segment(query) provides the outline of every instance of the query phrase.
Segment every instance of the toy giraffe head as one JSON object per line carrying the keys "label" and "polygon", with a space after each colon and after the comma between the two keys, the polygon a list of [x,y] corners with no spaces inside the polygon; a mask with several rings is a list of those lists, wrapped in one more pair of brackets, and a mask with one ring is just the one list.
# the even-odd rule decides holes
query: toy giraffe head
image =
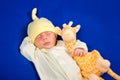
{"label": "toy giraffe head", "polygon": [[70,53],[71,55],[73,51],[72,51],[74,46],[76,42],[76,34],[79,30],[80,29],[80,25],[78,25],[74,27],[72,27],[73,22],[71,20],[68,24],[67,26],[67,24],[63,24],[63,29],[62,30],[59,28],[57,28],[57,32],[59,36],[60,35],[62,38],[65,44],[68,49],[68,50]]}

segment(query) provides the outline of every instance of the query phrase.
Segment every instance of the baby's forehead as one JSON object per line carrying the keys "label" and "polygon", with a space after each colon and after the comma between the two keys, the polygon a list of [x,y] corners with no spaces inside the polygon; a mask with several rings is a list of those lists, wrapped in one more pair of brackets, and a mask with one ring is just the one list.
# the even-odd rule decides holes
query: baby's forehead
{"label": "baby's forehead", "polygon": [[50,31],[46,31],[41,33],[38,35],[43,35],[49,33],[51,34],[55,32]]}

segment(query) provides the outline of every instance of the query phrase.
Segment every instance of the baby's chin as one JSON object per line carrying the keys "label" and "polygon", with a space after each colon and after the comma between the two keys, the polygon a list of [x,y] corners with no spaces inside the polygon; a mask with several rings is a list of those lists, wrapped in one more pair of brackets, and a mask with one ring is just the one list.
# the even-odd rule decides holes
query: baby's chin
{"label": "baby's chin", "polygon": [[46,49],[49,49],[55,46],[53,45],[48,45],[43,47]]}

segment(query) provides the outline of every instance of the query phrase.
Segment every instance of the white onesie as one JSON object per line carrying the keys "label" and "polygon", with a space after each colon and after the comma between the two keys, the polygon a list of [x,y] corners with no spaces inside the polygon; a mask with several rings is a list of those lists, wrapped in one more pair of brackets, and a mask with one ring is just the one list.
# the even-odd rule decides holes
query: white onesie
{"label": "white onesie", "polygon": [[53,47],[53,48],[46,50],[41,50],[37,48],[32,44],[29,42],[27,38],[29,37],[26,37],[23,41],[20,47],[21,53],[21,54],[34,64],[37,71],[39,75],[41,80],[82,80],[81,73],[80,75],[80,70],[76,63],[72,58],[67,52],[67,48],[66,50],[65,46],[62,45]]}

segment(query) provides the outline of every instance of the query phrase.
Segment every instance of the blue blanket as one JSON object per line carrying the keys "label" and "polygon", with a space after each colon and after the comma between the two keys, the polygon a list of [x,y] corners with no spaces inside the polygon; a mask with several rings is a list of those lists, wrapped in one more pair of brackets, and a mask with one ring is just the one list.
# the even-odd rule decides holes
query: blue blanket
{"label": "blue blanket", "polygon": [[[38,17],[45,17],[52,21],[54,25],[59,26],[62,28],[62,23],[67,23],[72,20],[74,22],[73,26],[79,24],[81,25],[81,29],[77,34],[77,38],[87,43],[89,50],[90,51],[94,49],[97,49],[101,54],[104,58],[108,59],[111,63],[111,67],[114,71],[120,75],[120,51],[119,53],[120,47],[120,1],[118,0],[1,0],[0,3],[0,29],[1,27],[0,36],[0,52],[0,80],[39,80],[38,74],[37,73],[32,63],[30,62],[26,59],[20,54],[19,47],[23,39],[27,34],[26,32],[27,30],[28,23],[32,21],[31,16],[31,11],[35,6],[38,10],[38,14],[37,12]],[[102,76],[107,80],[114,80],[109,75],[105,74]]]}

